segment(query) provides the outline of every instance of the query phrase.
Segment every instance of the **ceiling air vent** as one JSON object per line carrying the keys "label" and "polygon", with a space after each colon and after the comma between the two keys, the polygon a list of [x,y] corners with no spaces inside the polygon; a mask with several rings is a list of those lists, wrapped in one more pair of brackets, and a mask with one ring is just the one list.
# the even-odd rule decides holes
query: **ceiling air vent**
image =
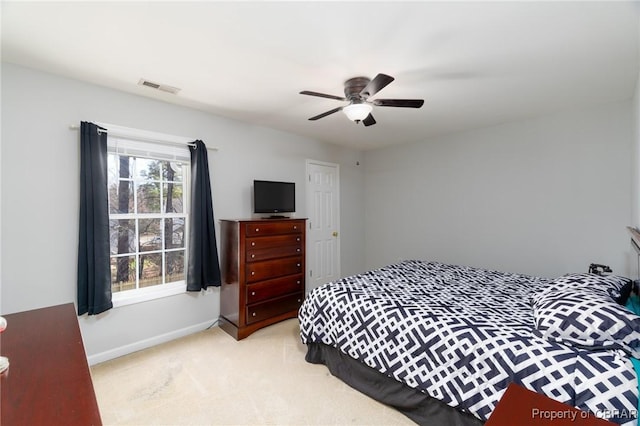
{"label": "ceiling air vent", "polygon": [[176,94],[181,89],[171,86],[157,83],[141,78],[138,83],[140,85],[152,88],[158,90],[173,94]]}

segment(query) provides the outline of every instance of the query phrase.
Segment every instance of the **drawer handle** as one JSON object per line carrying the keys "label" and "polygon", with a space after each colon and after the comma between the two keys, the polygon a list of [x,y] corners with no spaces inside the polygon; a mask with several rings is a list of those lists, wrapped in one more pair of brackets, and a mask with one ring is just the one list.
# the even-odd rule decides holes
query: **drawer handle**
{"label": "drawer handle", "polygon": [[301,299],[298,299],[297,302],[300,303],[301,301]]}
{"label": "drawer handle", "polygon": [[255,296],[256,292],[255,294],[255,291],[252,291],[251,294],[253,296]]}
{"label": "drawer handle", "polygon": [[251,271],[251,274],[252,276],[255,275],[255,271]]}
{"label": "drawer handle", "polygon": [[251,258],[255,258],[255,254],[253,254],[252,253]]}
{"label": "drawer handle", "polygon": [[252,246],[256,246],[254,245],[257,243],[253,242],[251,244]]}
{"label": "drawer handle", "polygon": [[297,230],[297,226],[295,224],[293,227],[294,230]]}
{"label": "drawer handle", "polygon": [[298,247],[296,251],[299,252],[302,250],[299,248]]}
{"label": "drawer handle", "polygon": [[257,228],[256,227],[255,232],[259,232],[259,228]]}
{"label": "drawer handle", "polygon": [[252,316],[255,317],[256,315],[255,311],[254,313],[253,311]]}
{"label": "drawer handle", "polygon": [[297,280],[297,284],[301,284],[301,281],[299,280]]}
{"label": "drawer handle", "polygon": [[296,241],[299,242],[301,241],[300,237],[297,237]]}
{"label": "drawer handle", "polygon": [[302,265],[299,263],[297,263],[297,267],[300,267]]}

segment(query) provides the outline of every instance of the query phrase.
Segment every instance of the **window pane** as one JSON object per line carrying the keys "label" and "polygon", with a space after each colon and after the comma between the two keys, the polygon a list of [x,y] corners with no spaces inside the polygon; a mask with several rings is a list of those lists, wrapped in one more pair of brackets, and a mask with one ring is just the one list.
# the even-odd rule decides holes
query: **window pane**
{"label": "window pane", "polygon": [[109,213],[133,213],[133,182],[121,180],[117,182],[110,183],[108,188],[109,192]]}
{"label": "window pane", "polygon": [[109,154],[108,157],[108,181],[115,181],[119,179],[131,179],[133,175],[132,176],[134,158],[123,155]]}
{"label": "window pane", "polygon": [[179,183],[168,183],[163,185],[163,212],[168,213],[183,213],[183,185]]}
{"label": "window pane", "polygon": [[109,203],[109,213],[125,213],[132,212],[133,202],[133,195],[131,181],[125,179],[130,179],[132,175],[131,172],[133,168],[133,158],[125,156],[119,156],[111,153],[108,157],[108,181]]}
{"label": "window pane", "polygon": [[177,281],[181,281],[185,279],[184,251],[180,250],[180,251],[167,252],[165,255],[166,275],[166,278],[165,282],[168,283]]}
{"label": "window pane", "polygon": [[137,189],[137,203],[138,213],[161,213],[160,202],[160,182],[145,182],[143,183],[139,183]]}
{"label": "window pane", "polygon": [[185,227],[185,218],[166,218],[164,223],[165,241],[165,249],[182,248],[184,247]]}
{"label": "window pane", "polygon": [[111,274],[112,292],[124,291],[134,289],[136,288],[135,271],[135,256],[125,256],[121,257],[111,257]]}
{"label": "window pane", "polygon": [[139,232],[140,250],[141,252],[148,251],[162,250],[162,232],[161,227],[162,219],[157,219],[139,219]]}
{"label": "window pane", "polygon": [[151,254],[140,254],[139,277],[139,284],[140,288],[162,284],[162,253],[155,253]]}
{"label": "window pane", "polygon": [[183,182],[183,164],[178,162],[163,161],[163,180],[177,182]]}
{"label": "window pane", "polygon": [[160,176],[161,168],[163,161],[159,160],[150,159],[142,158],[136,158],[136,178],[144,180],[153,180],[160,181]]}
{"label": "window pane", "polygon": [[117,254],[134,253],[136,252],[135,230],[135,221],[131,219],[112,219],[109,221],[110,235],[110,254],[113,255]]}

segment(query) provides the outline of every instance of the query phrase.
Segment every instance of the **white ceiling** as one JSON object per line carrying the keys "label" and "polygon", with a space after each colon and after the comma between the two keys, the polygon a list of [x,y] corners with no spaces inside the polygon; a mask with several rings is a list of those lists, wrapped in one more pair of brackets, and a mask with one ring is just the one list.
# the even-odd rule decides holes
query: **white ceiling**
{"label": "white ceiling", "polygon": [[[315,139],[365,149],[425,139],[432,136],[488,126],[565,109],[632,98],[638,74],[638,2],[302,2],[16,2],[2,1],[2,60],[138,94],[205,110],[217,115],[300,134]],[[420,109],[373,107],[377,125],[366,127],[352,123],[340,112],[313,122],[306,119],[344,104],[339,101],[300,95],[302,89],[343,96],[343,81],[359,75],[371,77],[383,72],[397,79],[372,98],[424,98],[426,104]],[[141,77],[182,89],[176,96],[137,85]]]}

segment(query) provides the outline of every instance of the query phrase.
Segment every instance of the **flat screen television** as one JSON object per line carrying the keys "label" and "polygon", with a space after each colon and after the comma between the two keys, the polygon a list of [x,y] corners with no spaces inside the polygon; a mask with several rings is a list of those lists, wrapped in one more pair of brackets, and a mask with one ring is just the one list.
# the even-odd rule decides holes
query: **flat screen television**
{"label": "flat screen television", "polygon": [[254,213],[270,213],[274,214],[283,213],[290,213],[295,212],[295,183],[291,182],[282,182],[259,180],[254,180],[253,192],[254,198]]}

